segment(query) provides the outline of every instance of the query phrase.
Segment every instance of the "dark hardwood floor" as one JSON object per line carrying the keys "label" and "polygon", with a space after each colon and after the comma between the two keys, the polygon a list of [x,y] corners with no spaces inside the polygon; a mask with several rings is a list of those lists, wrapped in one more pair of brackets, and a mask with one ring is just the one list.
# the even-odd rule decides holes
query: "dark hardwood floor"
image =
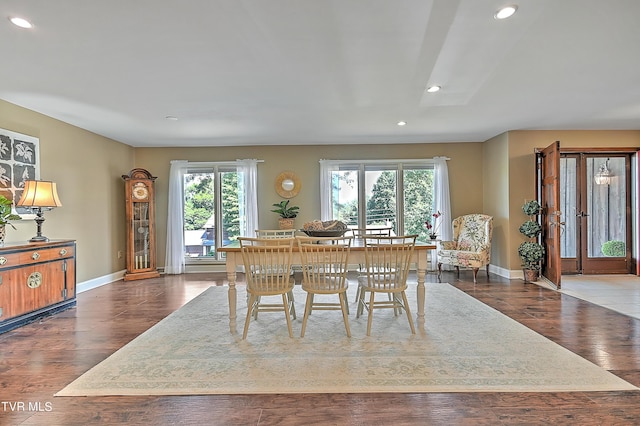
{"label": "dark hardwood floor", "polygon": [[[195,274],[129,282],[119,281],[78,295],[78,307],[0,335],[0,425],[90,425],[94,424],[169,425],[306,425],[311,424],[334,425],[485,425],[510,424],[527,425],[550,424],[603,425],[640,424],[640,392],[516,393],[342,394],[140,397],[52,397],[56,392],[211,285],[226,285],[225,274]],[[459,281],[453,273],[443,273],[443,279],[492,307],[561,345],[637,386],[640,385],[640,321],[565,295],[517,280],[509,281],[492,275],[489,284],[482,273],[474,286],[470,272],[463,271]],[[427,281],[434,281],[436,277],[430,274]]]}

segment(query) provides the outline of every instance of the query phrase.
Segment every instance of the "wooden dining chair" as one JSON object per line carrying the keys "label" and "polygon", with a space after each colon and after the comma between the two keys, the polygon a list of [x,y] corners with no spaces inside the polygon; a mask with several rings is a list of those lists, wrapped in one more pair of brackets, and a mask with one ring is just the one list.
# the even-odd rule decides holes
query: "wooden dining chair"
{"label": "wooden dining chair", "polygon": [[[271,239],[281,239],[294,238],[297,231],[296,229],[255,229],[256,238]],[[299,268],[292,264],[291,271],[291,275],[295,278],[295,273],[297,269],[299,273]],[[257,311],[254,313],[254,317],[257,318]]]}
{"label": "wooden dining chair", "polygon": [[[391,236],[393,232],[393,227],[381,226],[371,226],[373,227],[361,228],[351,228],[351,231],[355,239],[356,238],[363,239],[368,236]],[[356,304],[359,301],[361,288],[359,285],[356,294],[355,300]],[[358,270],[361,275],[364,270],[364,264],[359,264]]]}
{"label": "wooden dining chair", "polygon": [[[313,310],[341,310],[347,336],[351,337],[348,319],[348,304],[346,294],[348,287],[347,273],[348,269],[348,260],[352,237],[337,238],[333,237],[302,237],[297,237],[301,260],[303,276],[302,287],[307,293],[301,336],[304,337],[308,318]],[[314,300],[316,295],[333,295],[338,294],[338,302],[318,301]]]}
{"label": "wooden dining chair", "polygon": [[361,228],[351,228],[351,231],[355,239],[356,238],[363,238],[367,236],[391,236],[393,231],[393,227],[381,226],[371,226],[373,227]]}
{"label": "wooden dining chair", "polygon": [[294,238],[296,231],[295,229],[255,229],[256,238]]}
{"label": "wooden dining chair", "polygon": [[[290,337],[293,337],[291,317],[296,318],[293,296],[294,281],[291,274],[292,250],[296,239],[290,238],[266,239],[238,237],[240,244],[247,282],[248,304],[243,335],[243,339],[246,339],[251,318],[257,319],[257,312],[269,312],[284,311]],[[263,302],[265,297],[279,295],[282,299],[282,303]]]}
{"label": "wooden dining chair", "polygon": [[[392,308],[396,314],[405,310],[412,334],[416,333],[406,295],[407,279],[412,256],[415,246],[417,235],[408,235],[406,236],[370,236],[365,238],[365,272],[358,277],[360,291],[356,318],[360,317],[365,308],[368,312],[367,336],[370,336],[373,314],[373,310],[381,308]],[[375,300],[376,294],[387,294],[387,300]],[[365,295],[368,291],[369,295],[367,302]]]}

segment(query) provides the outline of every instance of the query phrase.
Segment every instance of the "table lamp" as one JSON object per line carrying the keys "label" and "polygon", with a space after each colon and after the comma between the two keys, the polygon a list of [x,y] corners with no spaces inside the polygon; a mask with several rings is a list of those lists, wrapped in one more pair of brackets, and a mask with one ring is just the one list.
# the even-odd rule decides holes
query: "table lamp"
{"label": "table lamp", "polygon": [[37,235],[31,238],[29,242],[45,242],[50,240],[47,237],[42,235],[41,228],[44,221],[43,211],[62,206],[57,193],[56,183],[49,181],[26,180],[24,190],[20,199],[15,205],[29,209],[36,214],[35,220],[37,224]]}

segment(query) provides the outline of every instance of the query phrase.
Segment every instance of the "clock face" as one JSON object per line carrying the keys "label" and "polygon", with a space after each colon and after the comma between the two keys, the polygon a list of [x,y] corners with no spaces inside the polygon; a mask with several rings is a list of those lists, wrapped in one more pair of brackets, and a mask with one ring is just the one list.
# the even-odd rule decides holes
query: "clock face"
{"label": "clock face", "polygon": [[147,199],[149,194],[146,185],[143,183],[139,182],[134,185],[134,186],[132,190],[132,195],[135,199],[139,200],[143,200]]}

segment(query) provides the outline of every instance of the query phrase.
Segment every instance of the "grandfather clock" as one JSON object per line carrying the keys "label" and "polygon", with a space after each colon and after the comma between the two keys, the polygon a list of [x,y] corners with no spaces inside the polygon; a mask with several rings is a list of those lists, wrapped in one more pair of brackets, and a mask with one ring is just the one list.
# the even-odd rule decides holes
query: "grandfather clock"
{"label": "grandfather clock", "polygon": [[125,281],[135,280],[159,277],[160,275],[156,268],[155,223],[155,197],[154,184],[155,178],[148,171],[140,168],[135,168],[126,175],[121,175],[125,182],[127,239],[126,261],[127,271],[124,276]]}

